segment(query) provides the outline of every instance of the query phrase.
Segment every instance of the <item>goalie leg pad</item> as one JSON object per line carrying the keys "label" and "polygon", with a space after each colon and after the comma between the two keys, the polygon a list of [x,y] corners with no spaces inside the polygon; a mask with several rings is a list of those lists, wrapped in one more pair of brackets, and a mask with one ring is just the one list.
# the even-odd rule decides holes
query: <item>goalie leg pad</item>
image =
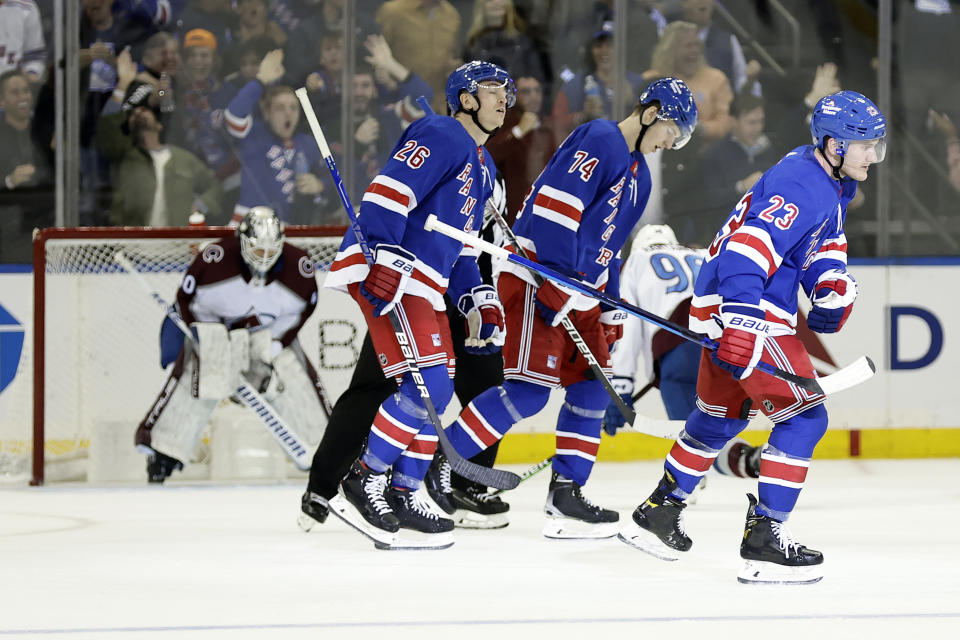
{"label": "goalie leg pad", "polygon": [[219,323],[196,322],[190,326],[197,336],[197,341],[194,346],[199,362],[196,372],[197,376],[197,395],[199,399],[218,401],[231,393],[235,387],[233,383],[235,379],[230,341],[226,327]]}
{"label": "goalie leg pad", "polygon": [[[177,459],[185,464],[190,461],[196,448],[203,430],[220,399],[206,399],[193,397],[189,382],[192,378],[196,362],[194,358],[187,356],[183,374],[177,379],[171,378],[163,393],[169,394],[165,403],[160,406],[156,403],[148,420],[152,419],[149,447]],[[175,386],[170,391],[170,382]]]}
{"label": "goalie leg pad", "polygon": [[314,450],[321,440],[327,425],[327,419],[317,388],[297,354],[290,348],[285,348],[273,361],[273,374],[270,385],[264,393],[264,397],[293,430],[303,439],[310,450]]}

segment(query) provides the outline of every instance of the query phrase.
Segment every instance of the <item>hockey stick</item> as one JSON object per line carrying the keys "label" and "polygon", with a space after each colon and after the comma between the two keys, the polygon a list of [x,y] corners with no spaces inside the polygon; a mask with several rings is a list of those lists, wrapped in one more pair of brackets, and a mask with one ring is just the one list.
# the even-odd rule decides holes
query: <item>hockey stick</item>
{"label": "hockey stick", "polygon": [[[312,462],[312,455],[304,444],[304,440],[291,429],[265,398],[247,384],[241,383],[237,388],[235,394],[242,404],[252,410],[270,434],[299,469],[305,471],[310,469]],[[151,286],[124,254],[122,250],[114,254],[114,260],[128,273],[133,276],[138,283],[163,310],[165,314],[184,334],[187,340],[194,340],[192,332],[183,320],[173,309]]]}
{"label": "hockey stick", "polygon": [[[441,222],[434,216],[428,216],[424,227],[461,241],[494,256],[507,260],[607,304],[624,310],[692,342],[711,350],[717,350],[717,342],[624,301],[616,300],[585,284],[513,253]],[[862,356],[856,361],[833,374],[818,378],[809,378],[785,371],[765,362],[758,362],[755,369],[794,384],[816,394],[830,395],[864,382],[875,374],[875,366],[867,356]]]}
{"label": "hockey stick", "polygon": [[[551,456],[530,467],[519,476],[519,484],[529,479],[547,467],[551,466],[554,456]],[[496,496],[507,490],[505,489],[493,489],[477,495],[477,498],[481,499]]]}
{"label": "hockey stick", "polygon": [[[459,454],[449,440],[443,428],[411,348],[411,342],[402,325],[397,311],[393,309],[388,315],[396,338],[412,378],[417,387],[431,421],[437,432],[439,443],[454,472],[461,476],[489,487],[508,489],[515,487],[519,482],[519,476],[511,472],[482,466],[471,462]],[[353,208],[343,182],[322,131],[305,88],[300,87],[295,93],[300,102],[313,136],[326,163],[345,209],[351,222],[351,226],[363,254],[368,265],[373,263],[373,256],[359,225],[358,218]]]}
{"label": "hockey stick", "polygon": [[[595,378],[601,382],[605,390],[615,404],[626,421],[632,425],[636,419],[636,412],[624,402],[611,383],[588,346],[568,315],[563,316],[562,325],[577,348],[588,364]],[[507,223],[497,208],[488,201],[486,206],[490,211],[508,241],[519,255],[528,259],[528,255]],[[537,273],[532,274],[537,287],[541,286],[545,279]]]}

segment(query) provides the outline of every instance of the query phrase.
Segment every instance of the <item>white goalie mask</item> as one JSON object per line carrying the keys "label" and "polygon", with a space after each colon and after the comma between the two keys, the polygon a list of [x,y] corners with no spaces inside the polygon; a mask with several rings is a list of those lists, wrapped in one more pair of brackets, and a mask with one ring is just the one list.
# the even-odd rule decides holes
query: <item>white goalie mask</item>
{"label": "white goalie mask", "polygon": [[250,209],[244,216],[237,229],[237,234],[240,241],[241,255],[255,277],[263,280],[271,268],[275,265],[281,254],[284,241],[284,235],[283,226],[276,214],[270,207],[258,206]]}
{"label": "white goalie mask", "polygon": [[639,229],[633,243],[633,249],[638,250],[646,250],[653,246],[664,245],[678,245],[678,241],[674,232],[669,225],[665,225],[647,224]]}

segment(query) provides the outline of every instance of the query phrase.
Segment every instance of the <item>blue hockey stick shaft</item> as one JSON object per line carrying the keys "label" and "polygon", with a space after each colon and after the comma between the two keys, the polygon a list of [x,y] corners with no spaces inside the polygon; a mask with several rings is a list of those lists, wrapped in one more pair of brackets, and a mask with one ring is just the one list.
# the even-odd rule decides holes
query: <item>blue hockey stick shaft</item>
{"label": "blue hockey stick shaft", "polygon": [[[412,378],[417,387],[431,421],[436,429],[440,445],[454,472],[466,478],[482,484],[500,489],[512,489],[519,484],[520,478],[517,474],[472,463],[461,456],[449,440],[443,428],[436,410],[411,348],[411,339],[407,335],[395,310],[391,310],[388,316]],[[357,215],[353,207],[312,106],[305,88],[298,88],[295,93],[299,100],[317,144],[329,170],[343,205],[350,220],[350,225],[368,265],[373,265],[374,258],[359,223]]]}
{"label": "blue hockey stick shaft", "polygon": [[[489,243],[441,222],[432,215],[426,221],[425,228],[440,232],[493,255],[514,263],[551,280],[606,304],[616,307],[710,350],[717,350],[718,343],[703,335],[692,331],[625,301],[612,298],[582,282],[559,273],[545,266],[522,257],[501,247]],[[803,377],[780,369],[763,361],[757,363],[755,369],[795,384],[817,394],[826,394],[816,379]]]}

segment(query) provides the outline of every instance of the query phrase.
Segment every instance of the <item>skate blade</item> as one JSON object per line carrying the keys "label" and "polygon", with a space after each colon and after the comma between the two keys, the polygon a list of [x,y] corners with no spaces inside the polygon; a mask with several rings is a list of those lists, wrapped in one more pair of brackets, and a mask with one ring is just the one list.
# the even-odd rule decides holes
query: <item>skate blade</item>
{"label": "skate blade", "polygon": [[310,532],[316,524],[320,524],[322,523],[302,511],[298,517],[297,524],[302,531],[306,533]]}
{"label": "skate blade", "polygon": [[329,500],[330,512],[335,515],[348,525],[373,541],[377,548],[389,548],[393,543],[397,534],[370,525],[341,492]]}
{"label": "skate blade", "polygon": [[548,516],[541,533],[545,538],[552,539],[574,540],[583,539],[602,539],[611,538],[617,535],[618,522],[606,523],[587,523],[583,521],[570,518]]}
{"label": "skate blade", "polygon": [[487,515],[478,513],[463,509],[457,509],[452,516],[456,527],[467,529],[496,529],[505,528],[509,523],[507,513],[491,514]]}
{"label": "skate blade", "polygon": [[427,534],[402,528],[395,535],[394,540],[389,544],[375,543],[375,548],[383,550],[440,550],[450,548],[455,542],[452,532],[448,532],[433,534]]}
{"label": "skate blade", "polygon": [[738,582],[745,584],[777,584],[781,585],[790,584],[812,584],[820,581],[823,577],[823,564],[799,567],[789,567],[768,562],[746,560],[737,577]]}
{"label": "skate blade", "polygon": [[681,553],[665,544],[654,534],[632,523],[622,529],[618,535],[618,539],[623,542],[659,559],[667,561],[675,561],[679,559]]}

